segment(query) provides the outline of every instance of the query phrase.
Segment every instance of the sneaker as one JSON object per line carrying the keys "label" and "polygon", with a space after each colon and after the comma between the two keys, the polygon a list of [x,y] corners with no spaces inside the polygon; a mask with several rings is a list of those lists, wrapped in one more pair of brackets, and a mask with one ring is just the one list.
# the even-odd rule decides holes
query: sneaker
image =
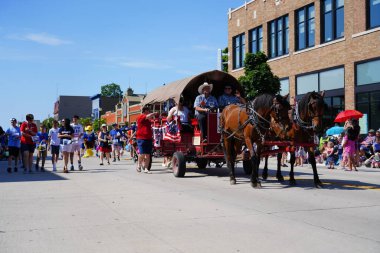
{"label": "sneaker", "polygon": [[18,172],[18,168],[16,167],[14,167],[14,172]]}
{"label": "sneaker", "polygon": [[74,171],[74,167],[75,166],[71,165],[70,170],[73,171]]}
{"label": "sneaker", "polygon": [[114,157],[113,162],[116,162],[116,159]]}
{"label": "sneaker", "polygon": [[57,171],[56,167],[54,167],[52,171],[55,172]]}
{"label": "sneaker", "polygon": [[41,167],[41,172],[45,172],[45,171],[44,167]]}
{"label": "sneaker", "polygon": [[27,171],[31,174],[32,174],[32,170],[30,169]]}
{"label": "sneaker", "polygon": [[283,167],[289,167],[285,164],[280,165]]}
{"label": "sneaker", "polygon": [[8,169],[7,167],[7,172],[10,173],[12,173],[12,169],[9,167]]}
{"label": "sneaker", "polygon": [[141,168],[138,166],[137,165],[136,170],[137,172],[141,172]]}
{"label": "sneaker", "polygon": [[151,174],[151,171],[146,168],[144,169],[144,173]]}
{"label": "sneaker", "polygon": [[104,165],[103,162],[98,165]]}
{"label": "sneaker", "polygon": [[81,172],[83,170],[83,166],[80,164],[79,163],[78,167]]}
{"label": "sneaker", "polygon": [[118,155],[117,160],[120,161],[120,156],[119,157]]}
{"label": "sneaker", "polygon": [[39,165],[37,163],[35,166],[35,170],[38,171],[39,167]]}

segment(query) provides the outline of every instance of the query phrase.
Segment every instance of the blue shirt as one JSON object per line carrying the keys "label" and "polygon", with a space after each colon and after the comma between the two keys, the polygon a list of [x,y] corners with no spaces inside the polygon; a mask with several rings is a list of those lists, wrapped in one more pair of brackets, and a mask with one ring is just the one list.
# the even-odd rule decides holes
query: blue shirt
{"label": "blue shirt", "polygon": [[39,138],[39,144],[47,144],[48,138],[48,134],[47,132],[43,133],[42,132],[38,132],[37,135]]}
{"label": "blue shirt", "polygon": [[90,133],[85,133],[83,137],[85,139],[89,142],[95,141],[96,140],[96,136],[95,136],[94,132]]}
{"label": "blue shirt", "polygon": [[239,98],[233,95],[231,95],[223,94],[223,95],[219,97],[218,102],[218,103],[220,107],[224,107],[231,104],[236,104],[240,103],[240,102]]}
{"label": "blue shirt", "polygon": [[19,147],[21,146],[21,142],[20,140],[21,136],[21,132],[19,127],[16,126],[16,127],[11,126],[6,132],[6,133],[8,136],[8,146],[13,147]]}
{"label": "blue shirt", "polygon": [[[117,140],[118,143],[122,142],[120,140],[120,139],[122,136],[122,131],[119,129],[115,130],[117,129],[113,129],[110,131],[110,135],[112,138],[112,140]],[[118,134],[119,132],[119,136]]]}
{"label": "blue shirt", "polygon": [[[201,94],[196,97],[194,104],[194,109],[195,107],[208,108],[214,108],[218,107],[218,103],[215,97],[210,95],[207,99],[204,94]],[[196,109],[195,111],[195,115],[199,115],[199,113]]]}

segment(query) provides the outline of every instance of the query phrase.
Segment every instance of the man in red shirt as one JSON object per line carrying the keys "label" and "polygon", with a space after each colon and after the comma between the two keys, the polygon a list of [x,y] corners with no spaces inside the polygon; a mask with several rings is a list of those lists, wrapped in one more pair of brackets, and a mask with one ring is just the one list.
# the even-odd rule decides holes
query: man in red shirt
{"label": "man in red shirt", "polygon": [[152,150],[152,138],[153,136],[151,124],[150,118],[151,119],[158,115],[158,113],[150,113],[150,109],[149,106],[145,105],[142,110],[142,114],[137,118],[137,129],[136,133],[137,143],[139,151],[137,170],[140,173],[142,169],[146,173],[151,173],[149,169],[150,158]]}
{"label": "man in red shirt", "polygon": [[24,163],[25,167],[24,171],[25,173],[27,169],[31,174],[32,170],[33,160],[33,155],[35,150],[36,144],[35,144],[37,140],[36,137],[38,138],[37,134],[38,130],[36,124],[32,121],[34,121],[34,116],[31,114],[27,114],[26,117],[26,121],[22,123],[21,128],[20,126],[21,134],[21,152],[24,158]]}

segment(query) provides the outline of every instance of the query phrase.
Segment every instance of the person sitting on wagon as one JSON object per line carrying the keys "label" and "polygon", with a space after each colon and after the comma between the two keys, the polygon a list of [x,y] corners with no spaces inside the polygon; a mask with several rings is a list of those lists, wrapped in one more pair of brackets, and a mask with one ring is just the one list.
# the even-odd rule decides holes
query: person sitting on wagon
{"label": "person sitting on wagon", "polygon": [[245,99],[240,96],[240,93],[237,89],[234,93],[232,87],[230,84],[226,84],[224,87],[224,94],[219,97],[218,100],[218,104],[221,109],[231,104],[244,104],[246,103]]}
{"label": "person sitting on wagon", "polygon": [[203,142],[207,142],[207,113],[211,110],[218,107],[218,103],[215,97],[211,95],[212,88],[213,88],[212,84],[209,84],[206,82],[199,86],[198,91],[200,95],[197,96],[194,103],[195,113],[196,118],[197,118],[200,129]]}
{"label": "person sitting on wagon", "polygon": [[189,117],[190,111],[187,106],[184,105],[184,98],[181,96],[177,106],[172,107],[168,114],[167,119],[168,122],[172,121],[175,117],[179,118],[179,119],[181,126],[180,128],[181,132],[193,132],[193,129],[190,123]]}

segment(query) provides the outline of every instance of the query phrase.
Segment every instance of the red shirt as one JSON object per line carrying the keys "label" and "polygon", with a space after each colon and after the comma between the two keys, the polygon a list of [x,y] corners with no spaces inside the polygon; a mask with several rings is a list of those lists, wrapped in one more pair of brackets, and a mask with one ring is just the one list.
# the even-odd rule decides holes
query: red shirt
{"label": "red shirt", "polygon": [[151,140],[153,135],[152,130],[151,124],[150,120],[146,118],[146,114],[141,114],[137,119],[137,125],[138,125],[136,133],[136,138],[139,139],[147,140]]}
{"label": "red shirt", "polygon": [[[20,128],[20,129],[22,133],[30,134],[30,132],[34,132],[35,134],[33,135],[36,135],[38,131],[37,127],[35,123],[23,122]],[[21,137],[21,143],[26,144],[34,144],[34,143],[31,137],[27,137],[23,135]]]}

